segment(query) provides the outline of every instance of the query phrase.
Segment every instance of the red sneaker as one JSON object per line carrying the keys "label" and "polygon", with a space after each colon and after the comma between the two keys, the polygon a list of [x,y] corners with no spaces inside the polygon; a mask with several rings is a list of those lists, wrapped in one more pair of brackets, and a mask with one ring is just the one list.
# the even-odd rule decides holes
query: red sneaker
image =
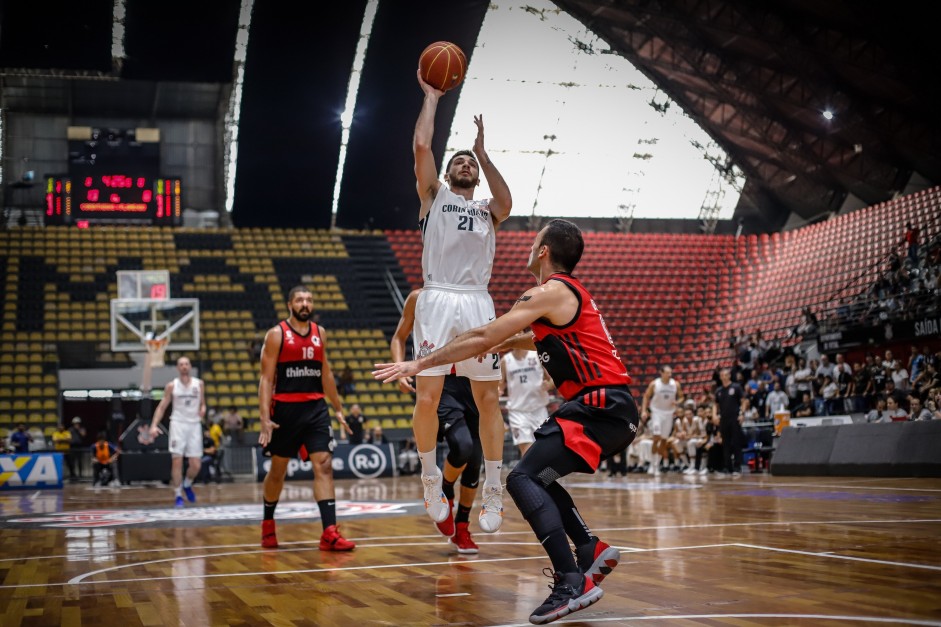
{"label": "red sneaker", "polygon": [[468,527],[468,523],[463,522],[456,525],[456,531],[450,542],[456,546],[459,554],[478,554],[478,545],[473,541]]}
{"label": "red sneaker", "polygon": [[606,544],[595,536],[592,536],[592,540],[587,544],[577,548],[576,553],[576,559],[580,569],[594,584],[599,584],[606,578],[619,563],[620,554],[619,550]]}
{"label": "red sneaker", "polygon": [[449,538],[454,535],[455,529],[453,511],[453,500],[449,499],[448,502],[448,509],[447,518],[441,522],[434,523],[442,535]]}
{"label": "red sneaker", "polygon": [[275,521],[272,519],[262,521],[262,533],[261,546],[264,548],[272,548],[270,549],[278,548],[278,543],[276,533]]}
{"label": "red sneaker", "polygon": [[319,547],[321,551],[352,551],[355,547],[355,543],[345,539],[340,534],[337,525],[331,525],[324,530],[320,540]]}

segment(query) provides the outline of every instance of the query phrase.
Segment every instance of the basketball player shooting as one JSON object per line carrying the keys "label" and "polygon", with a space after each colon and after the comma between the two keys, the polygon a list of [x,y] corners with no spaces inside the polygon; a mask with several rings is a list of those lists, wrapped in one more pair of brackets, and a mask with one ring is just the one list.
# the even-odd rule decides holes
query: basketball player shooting
{"label": "basketball player shooting", "polygon": [[[593,535],[576,508],[572,497],[557,480],[574,472],[594,473],[603,458],[624,449],[632,442],[638,425],[638,412],[629,388],[631,380],[591,294],[572,273],[585,247],[580,229],[569,221],[555,219],[538,233],[531,250],[528,267],[539,283],[522,295],[509,312],[481,327],[465,332],[450,342],[412,361],[376,365],[373,377],[386,383],[483,354],[522,348],[537,351],[564,401],[536,432],[536,440],[507,478],[507,490],[550,558],[554,572],[551,596],[529,616],[531,622],[542,625],[595,603],[604,593],[598,585],[618,562],[620,552]],[[574,556],[568,539],[576,546]],[[529,326],[532,333],[520,333]]]}
{"label": "basketball player shooting", "polygon": [[[495,318],[495,310],[488,290],[495,251],[495,228],[510,215],[512,200],[508,186],[484,148],[484,127],[482,115],[474,118],[477,134],[472,151],[460,150],[448,161],[445,177],[446,185],[440,181],[431,147],[438,99],[445,93],[426,83],[418,70],[417,79],[425,97],[416,125],[413,141],[417,193],[420,199],[419,223],[423,239],[422,270],[424,286],[416,304],[413,334],[416,355],[423,356],[472,328],[483,325]],[[501,526],[503,517],[501,476],[504,430],[498,387],[501,374],[499,355],[495,353],[482,360],[471,357],[425,369],[417,378],[413,428],[421,465],[426,511],[435,523],[443,522],[449,514],[448,500],[442,489],[442,474],[436,463],[436,440],[439,424],[437,410],[446,376],[454,368],[456,375],[470,378],[474,401],[480,412],[480,438],[484,456],[485,476],[479,525],[485,532],[494,532]],[[488,199],[474,200],[481,170],[485,176],[494,197]]]}

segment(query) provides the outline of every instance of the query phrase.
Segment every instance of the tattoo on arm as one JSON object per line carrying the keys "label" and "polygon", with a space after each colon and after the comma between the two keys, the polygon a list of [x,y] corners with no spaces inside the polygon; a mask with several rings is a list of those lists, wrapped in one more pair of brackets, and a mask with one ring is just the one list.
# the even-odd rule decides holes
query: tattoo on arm
{"label": "tattoo on arm", "polygon": [[524,295],[520,297],[519,297],[516,302],[525,302],[531,299],[533,297],[528,295]]}

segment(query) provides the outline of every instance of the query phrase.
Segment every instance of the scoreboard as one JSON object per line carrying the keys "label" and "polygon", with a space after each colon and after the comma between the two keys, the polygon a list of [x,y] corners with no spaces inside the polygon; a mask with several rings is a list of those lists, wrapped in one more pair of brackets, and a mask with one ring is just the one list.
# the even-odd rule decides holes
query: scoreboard
{"label": "scoreboard", "polygon": [[178,226],[182,223],[181,180],[177,178],[154,178],[124,174],[87,175],[77,181],[69,176],[50,176],[46,179],[45,208],[46,223],[71,225],[83,222],[131,223]]}
{"label": "scoreboard", "polygon": [[153,128],[117,129],[113,128],[68,127],[68,174],[46,174],[45,207],[45,220],[47,224],[125,223],[130,224],[180,225],[182,221],[182,183],[179,178],[160,176],[160,129]]}

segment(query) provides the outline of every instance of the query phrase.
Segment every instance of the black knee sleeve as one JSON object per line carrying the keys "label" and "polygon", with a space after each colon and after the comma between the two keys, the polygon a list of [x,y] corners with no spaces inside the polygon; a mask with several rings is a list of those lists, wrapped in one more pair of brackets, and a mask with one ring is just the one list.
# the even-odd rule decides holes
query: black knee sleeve
{"label": "black knee sleeve", "polygon": [[508,476],[506,485],[507,489],[524,518],[528,520],[544,505],[547,492],[544,487],[536,483],[534,479],[526,474],[514,470]]}
{"label": "black knee sleeve", "polygon": [[476,490],[480,481],[481,467],[483,459],[481,446],[479,441],[474,442],[473,451],[461,476],[461,486]]}
{"label": "black knee sleeve", "polygon": [[469,432],[465,427],[460,429],[453,429],[448,432],[446,438],[449,448],[449,452],[447,456],[447,460],[454,468],[459,468],[468,463],[472,456],[474,447],[472,439]]}

